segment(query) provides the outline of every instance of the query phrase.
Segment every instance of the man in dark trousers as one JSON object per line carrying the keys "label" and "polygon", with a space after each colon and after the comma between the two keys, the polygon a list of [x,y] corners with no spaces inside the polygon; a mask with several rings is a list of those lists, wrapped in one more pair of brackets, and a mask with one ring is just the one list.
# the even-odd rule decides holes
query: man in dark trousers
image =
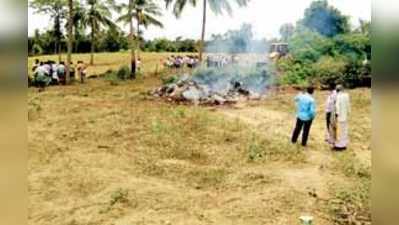
{"label": "man in dark trousers", "polygon": [[306,93],[301,93],[296,96],[295,99],[296,104],[297,108],[297,119],[295,128],[292,135],[292,140],[291,138],[292,143],[296,143],[299,135],[302,129],[303,129],[302,138],[302,146],[306,146],[312,122],[316,114],[316,104],[314,99],[312,95],[313,95],[314,89],[313,87],[308,87],[306,91]]}

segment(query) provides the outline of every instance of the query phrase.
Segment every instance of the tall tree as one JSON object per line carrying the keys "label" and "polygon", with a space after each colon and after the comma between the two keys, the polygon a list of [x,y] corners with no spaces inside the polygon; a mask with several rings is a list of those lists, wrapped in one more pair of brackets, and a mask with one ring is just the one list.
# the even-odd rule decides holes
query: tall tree
{"label": "tall tree", "polygon": [[365,35],[369,36],[370,34],[371,25],[371,21],[363,20],[364,19],[359,19],[359,24],[360,24],[358,29],[356,30],[359,32]]}
{"label": "tall tree", "polygon": [[[122,22],[129,25],[130,29],[130,37],[131,59],[131,78],[133,79],[135,78],[136,68],[135,69],[137,59],[136,50],[139,51],[140,43],[140,35],[141,33],[140,28],[140,24],[147,28],[151,25],[162,27],[164,26],[161,21],[156,18],[162,15],[161,11],[157,4],[150,0],[129,0],[129,4],[121,4],[119,7],[123,12],[121,16],[117,20],[118,22]],[[136,30],[136,36],[134,30],[133,20],[136,20],[137,25]]]}
{"label": "tall tree", "polygon": [[65,0],[31,0],[29,6],[35,10],[35,13],[44,14],[49,15],[52,19],[53,17],[53,30],[52,34],[53,34],[55,40],[55,44],[54,49],[55,54],[58,54],[59,61],[61,61],[61,48],[62,30],[61,30],[63,19],[64,21],[67,11],[67,5]]}
{"label": "tall tree", "polygon": [[70,82],[70,69],[71,59],[72,49],[73,31],[73,23],[74,15],[73,4],[73,0],[68,0],[69,15],[68,20],[68,33],[67,56],[66,78],[66,83],[69,84]]}
{"label": "tall tree", "polygon": [[134,29],[133,20],[134,16],[133,12],[135,7],[136,2],[135,1],[137,0],[129,0],[128,4],[123,3],[119,5],[118,6],[119,11],[127,10],[126,11],[126,13],[121,15],[117,20],[117,22],[123,22],[129,24],[129,40],[130,58],[131,70],[130,77],[131,79],[135,79],[136,71],[136,61],[135,46],[134,33]]}
{"label": "tall tree", "polygon": [[295,29],[294,25],[290,23],[285,23],[287,24],[284,24],[280,27],[279,32],[281,36],[282,40],[283,41],[287,42],[289,38],[293,35]]}
{"label": "tall tree", "polygon": [[[230,15],[232,14],[232,10],[230,2],[236,2],[240,7],[245,6],[251,0],[202,0],[203,6],[202,11],[203,9],[202,26],[201,39],[199,49],[199,55],[200,61],[202,61],[203,55],[204,45],[204,41],[206,33],[207,11],[208,3],[211,11],[218,15],[223,13],[225,11]],[[181,14],[188,2],[195,7],[200,0],[165,0],[167,9],[173,4],[173,12],[176,17],[180,17]]]}
{"label": "tall tree", "polygon": [[32,40],[31,51],[30,53],[33,55],[42,54],[43,52],[43,45],[41,35],[39,31],[39,29],[35,29],[34,33],[34,37],[30,40]]}
{"label": "tall tree", "polygon": [[85,20],[86,26],[90,27],[91,31],[90,36],[91,34],[91,51],[90,64],[93,65],[94,63],[94,55],[96,43],[96,38],[97,34],[102,27],[114,27],[116,26],[112,19],[112,15],[111,10],[114,9],[115,4],[113,0],[107,0],[106,2],[97,0],[87,0],[88,7],[89,7],[87,16],[87,20]]}
{"label": "tall tree", "polygon": [[[78,47],[80,42],[84,35],[84,32],[87,27],[86,26],[88,17],[87,16],[87,11],[82,3],[76,0],[74,0],[73,3],[73,16],[72,20],[73,24],[73,42],[75,46],[74,47],[74,52],[78,52]],[[69,24],[69,20],[66,24],[66,29],[68,29]]]}
{"label": "tall tree", "polygon": [[163,25],[161,21],[156,18],[156,16],[162,16],[161,10],[160,9],[157,4],[156,5],[153,1],[145,0],[137,0],[137,6],[135,11],[135,15],[137,24],[137,47],[138,53],[139,55],[140,47],[140,36],[141,34],[140,25],[142,25],[146,28],[147,28],[151,25],[157,26],[163,28]]}
{"label": "tall tree", "polygon": [[327,0],[319,0],[311,3],[310,7],[305,10],[304,18],[300,22],[299,20],[300,25],[303,25],[313,31],[315,31],[323,35],[323,36],[332,37],[338,34],[346,33],[350,31],[350,26],[348,21],[348,17],[342,14],[339,10],[328,4]]}
{"label": "tall tree", "polygon": [[124,32],[119,29],[115,28],[111,28],[101,33],[101,37],[99,39],[99,46],[102,51],[113,52],[119,51],[121,49],[127,49],[128,47],[128,43],[126,38]]}

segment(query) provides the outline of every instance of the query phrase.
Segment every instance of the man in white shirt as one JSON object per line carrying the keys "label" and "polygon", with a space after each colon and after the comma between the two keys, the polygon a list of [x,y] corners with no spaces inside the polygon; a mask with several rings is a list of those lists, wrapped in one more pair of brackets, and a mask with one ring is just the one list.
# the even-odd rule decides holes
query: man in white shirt
{"label": "man in white shirt", "polygon": [[348,119],[350,112],[350,100],[349,95],[344,89],[342,85],[338,85],[337,88],[337,94],[336,98],[335,109],[337,124],[337,140],[335,141],[334,148],[336,150],[344,150],[346,149],[349,142],[348,131]]}
{"label": "man in white shirt", "polygon": [[54,82],[57,84],[59,83],[59,78],[57,73],[57,69],[58,65],[54,62],[51,63],[51,68],[52,74],[51,76]]}
{"label": "man in white shirt", "polygon": [[48,68],[41,62],[39,67],[36,68],[34,77],[34,81],[35,85],[39,87],[39,92],[44,90],[45,87],[49,85],[51,81],[51,77],[48,74]]}
{"label": "man in white shirt", "polygon": [[325,108],[326,116],[326,124],[327,130],[326,141],[330,144],[334,144],[336,137],[336,112],[335,114],[336,100],[337,93],[336,89],[335,84],[330,84],[330,92],[327,97],[326,102]]}

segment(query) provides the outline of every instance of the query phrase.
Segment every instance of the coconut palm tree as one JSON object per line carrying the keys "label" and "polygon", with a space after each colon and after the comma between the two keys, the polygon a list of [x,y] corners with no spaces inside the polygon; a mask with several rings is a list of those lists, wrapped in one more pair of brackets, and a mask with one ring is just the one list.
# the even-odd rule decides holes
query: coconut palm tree
{"label": "coconut palm tree", "polygon": [[83,35],[86,28],[85,26],[87,18],[87,12],[84,6],[79,2],[74,2],[74,7],[73,26],[73,33],[75,49],[75,52],[78,52],[79,43]]}
{"label": "coconut palm tree", "polygon": [[157,19],[156,16],[162,16],[162,14],[158,5],[151,1],[139,0],[137,1],[141,4],[138,4],[137,7],[135,14],[137,25],[137,44],[138,48],[137,49],[139,52],[140,48],[140,36],[141,32],[140,29],[140,25],[143,25],[146,29],[150,26],[153,25],[158,27],[163,28],[163,26],[162,22]]}
{"label": "coconut palm tree", "polygon": [[[199,48],[199,57],[201,62],[203,53],[204,43],[206,28],[207,11],[208,3],[211,11],[217,14],[222,14],[225,10],[230,16],[232,13],[231,2],[233,1],[237,3],[240,7],[245,6],[251,0],[202,0],[203,6],[202,28],[200,45]],[[200,0],[165,0],[166,8],[169,8],[173,3],[173,12],[176,17],[180,17],[181,14],[187,4],[188,3],[195,7]]]}
{"label": "coconut palm tree", "polygon": [[58,54],[58,60],[61,61],[61,42],[63,35],[61,28],[66,16],[67,12],[67,1],[63,0],[33,0],[29,2],[29,6],[34,9],[36,13],[48,15],[53,19],[53,30],[51,33],[55,41],[54,52],[56,54]]}
{"label": "coconut palm tree", "polygon": [[[78,52],[78,47],[80,40],[84,34],[85,31],[87,27],[86,26],[88,18],[87,15],[88,13],[85,7],[80,1],[74,0],[73,1],[73,14],[72,23],[73,29],[72,27],[73,37],[73,42],[74,46],[73,48],[73,52]],[[69,23],[68,19],[65,25],[65,29],[68,30]]]}
{"label": "coconut palm tree", "polygon": [[89,7],[87,15],[87,19],[85,20],[86,24],[85,25],[91,28],[91,51],[90,64],[93,65],[94,63],[94,54],[97,34],[101,28],[105,26],[108,27],[116,27],[116,25],[112,20],[112,16],[111,9],[114,9],[115,3],[111,0],[109,0],[105,2],[97,0],[87,0],[87,3]]}
{"label": "coconut palm tree", "polygon": [[[163,27],[163,24],[156,17],[162,15],[160,8],[151,0],[129,0],[129,4],[122,4],[118,6],[123,12],[121,16],[117,20],[117,22],[122,22],[129,25],[130,29],[130,37],[131,59],[131,65],[132,63],[131,72],[131,78],[134,79],[136,70],[135,65],[136,60],[137,56],[135,50],[139,50],[140,43],[140,25],[142,25],[147,29],[150,25],[154,25],[159,27]],[[135,35],[134,29],[133,20],[136,20],[137,25],[136,32],[136,42],[134,37]]]}

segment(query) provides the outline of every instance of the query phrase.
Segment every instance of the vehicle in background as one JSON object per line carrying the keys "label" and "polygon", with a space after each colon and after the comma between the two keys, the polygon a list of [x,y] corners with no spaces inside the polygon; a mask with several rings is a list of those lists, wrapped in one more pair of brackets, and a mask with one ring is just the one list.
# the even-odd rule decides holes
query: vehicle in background
{"label": "vehicle in background", "polygon": [[279,43],[273,43],[271,44],[269,52],[270,52],[269,57],[269,58],[273,60],[273,61],[276,60],[280,59],[281,57],[285,57],[288,53],[288,43],[284,43],[283,42]]}

